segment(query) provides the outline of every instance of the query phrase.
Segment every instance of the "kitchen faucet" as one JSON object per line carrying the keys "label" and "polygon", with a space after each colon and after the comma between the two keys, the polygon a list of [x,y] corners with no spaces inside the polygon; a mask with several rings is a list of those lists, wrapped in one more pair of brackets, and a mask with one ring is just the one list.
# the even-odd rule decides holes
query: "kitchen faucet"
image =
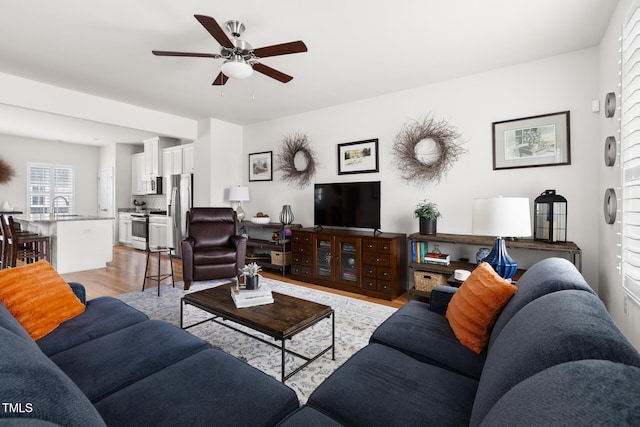
{"label": "kitchen faucet", "polygon": [[58,199],[63,199],[66,204],[66,206],[69,206],[70,204],[68,199],[62,196],[57,196],[53,198],[51,207],[51,211],[54,216],[56,216],[57,215],[55,201]]}

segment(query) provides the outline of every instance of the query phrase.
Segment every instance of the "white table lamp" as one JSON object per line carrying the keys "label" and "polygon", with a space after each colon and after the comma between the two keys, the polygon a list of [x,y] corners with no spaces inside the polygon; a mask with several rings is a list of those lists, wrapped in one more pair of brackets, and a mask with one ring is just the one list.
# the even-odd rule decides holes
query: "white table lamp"
{"label": "white table lamp", "polygon": [[229,192],[229,200],[233,202],[234,201],[238,202],[238,205],[236,209],[237,217],[240,222],[245,218],[245,213],[242,207],[242,201],[250,201],[249,195],[249,191],[248,187],[238,186],[236,187],[232,187]]}
{"label": "white table lamp", "polygon": [[529,198],[511,197],[494,197],[473,199],[472,234],[496,237],[492,250],[483,261],[488,262],[500,276],[509,280],[517,271],[517,262],[510,257],[507,252],[504,237],[526,237],[531,236],[531,225],[529,203]]}

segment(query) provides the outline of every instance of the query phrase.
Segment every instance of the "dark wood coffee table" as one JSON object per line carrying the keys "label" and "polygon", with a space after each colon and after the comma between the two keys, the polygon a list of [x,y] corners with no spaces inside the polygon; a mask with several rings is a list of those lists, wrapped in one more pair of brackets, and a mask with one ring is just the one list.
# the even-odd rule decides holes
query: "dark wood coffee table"
{"label": "dark wood coffee table", "polygon": [[[181,299],[181,329],[188,329],[208,321],[212,321],[270,345],[281,349],[281,379],[283,383],[288,379],[330,350],[332,351],[332,360],[335,360],[335,321],[334,310],[328,306],[275,292],[271,292],[275,303],[238,309],[232,299],[230,293],[230,289],[236,283],[229,283],[213,288],[188,294]],[[332,341],[330,345],[314,356],[309,357],[290,350],[285,347],[286,340],[290,339],[297,334],[327,318],[332,318]],[[200,322],[184,326],[184,308],[187,304],[192,305],[202,310],[214,315],[214,317]],[[217,319],[229,320],[280,341],[282,345],[278,345],[241,330]],[[285,358],[286,352],[304,360],[306,362],[288,374],[285,374]]]}

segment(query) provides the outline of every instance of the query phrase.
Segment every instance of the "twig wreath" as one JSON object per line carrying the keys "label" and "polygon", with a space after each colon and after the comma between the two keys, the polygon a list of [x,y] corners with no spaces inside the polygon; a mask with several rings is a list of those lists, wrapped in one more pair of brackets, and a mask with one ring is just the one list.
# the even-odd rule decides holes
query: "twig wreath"
{"label": "twig wreath", "polygon": [[[304,188],[310,184],[316,173],[317,167],[315,156],[315,152],[311,149],[307,135],[297,132],[295,132],[283,138],[282,144],[276,162],[276,166],[282,173],[282,180],[288,183],[292,183],[296,185],[300,188]],[[295,164],[295,159],[299,152],[302,155],[306,163],[306,168],[299,170]]]}
{"label": "twig wreath", "polygon": [[[401,177],[405,180],[422,186],[428,181],[439,181],[448,171],[459,157],[467,151],[457,143],[461,135],[457,129],[443,120],[439,121],[429,115],[420,121],[416,120],[407,123],[401,131],[396,135],[392,150],[394,156],[393,163],[398,168]],[[426,140],[432,140],[435,148],[426,156],[420,155],[417,150],[419,144]]]}
{"label": "twig wreath", "polygon": [[15,175],[15,170],[4,158],[0,157],[0,184],[8,183]]}

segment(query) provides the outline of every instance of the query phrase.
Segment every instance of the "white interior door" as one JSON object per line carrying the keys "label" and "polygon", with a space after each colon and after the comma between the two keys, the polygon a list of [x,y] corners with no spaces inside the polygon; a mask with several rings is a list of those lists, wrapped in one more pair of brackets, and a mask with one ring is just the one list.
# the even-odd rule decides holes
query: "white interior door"
{"label": "white interior door", "polygon": [[107,169],[100,169],[98,172],[98,217],[114,217],[114,204],[113,181],[113,169],[109,168]]}

